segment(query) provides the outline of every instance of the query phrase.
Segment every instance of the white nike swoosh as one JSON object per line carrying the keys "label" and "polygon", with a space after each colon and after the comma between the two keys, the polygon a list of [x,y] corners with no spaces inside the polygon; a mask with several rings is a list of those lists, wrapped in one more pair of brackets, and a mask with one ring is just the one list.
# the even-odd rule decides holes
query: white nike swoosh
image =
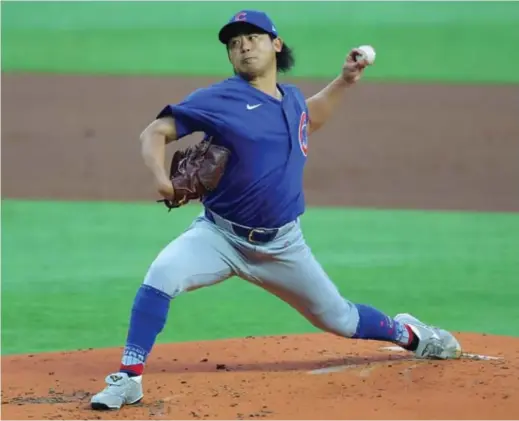
{"label": "white nike swoosh", "polygon": [[262,104],[251,105],[247,104],[247,108],[248,110],[252,110],[262,105]]}

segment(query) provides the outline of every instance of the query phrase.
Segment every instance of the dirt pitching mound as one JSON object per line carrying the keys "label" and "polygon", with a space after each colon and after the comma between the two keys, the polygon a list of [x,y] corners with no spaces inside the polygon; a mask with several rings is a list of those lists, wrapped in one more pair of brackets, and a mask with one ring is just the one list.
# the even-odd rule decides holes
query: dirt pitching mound
{"label": "dirt pitching mound", "polygon": [[519,339],[475,334],[459,334],[466,352],[496,357],[492,360],[418,361],[411,354],[381,349],[387,345],[381,342],[346,340],[327,334],[235,339],[229,340],[158,345],[149,360],[144,379],[145,397],[140,404],[125,407],[120,411],[94,411],[89,408],[90,396],[104,387],[104,376],[118,367],[121,349],[101,349],[31,355],[10,356],[2,358],[2,414],[4,419],[322,419],[517,419],[519,415]]}

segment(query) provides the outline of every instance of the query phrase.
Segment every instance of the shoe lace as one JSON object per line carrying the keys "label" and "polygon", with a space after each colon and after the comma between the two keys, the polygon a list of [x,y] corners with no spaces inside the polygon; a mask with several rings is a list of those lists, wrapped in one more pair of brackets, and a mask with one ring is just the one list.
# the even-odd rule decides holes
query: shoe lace
{"label": "shoe lace", "polygon": [[444,350],[443,345],[442,347],[441,343],[432,342],[428,344],[427,344],[424,349],[422,353],[422,356],[427,357],[432,357],[441,355]]}

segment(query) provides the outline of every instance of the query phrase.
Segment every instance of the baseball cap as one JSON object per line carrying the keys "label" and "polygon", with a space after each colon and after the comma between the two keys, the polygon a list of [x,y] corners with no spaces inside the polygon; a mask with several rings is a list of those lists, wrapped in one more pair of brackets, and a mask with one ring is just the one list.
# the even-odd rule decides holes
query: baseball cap
{"label": "baseball cap", "polygon": [[234,34],[237,25],[245,23],[252,25],[276,37],[278,36],[277,30],[272,21],[266,13],[255,10],[242,10],[229,19],[227,24],[222,27],[218,36],[221,43],[227,44],[229,40]]}

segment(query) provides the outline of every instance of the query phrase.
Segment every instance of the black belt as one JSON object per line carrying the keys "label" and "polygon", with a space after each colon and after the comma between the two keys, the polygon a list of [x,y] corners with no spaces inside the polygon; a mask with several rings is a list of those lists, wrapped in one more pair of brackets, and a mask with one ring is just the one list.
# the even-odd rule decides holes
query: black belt
{"label": "black belt", "polygon": [[[238,236],[245,239],[251,243],[267,243],[275,239],[279,231],[278,228],[269,229],[265,228],[250,228],[235,224],[229,221],[230,224],[234,233]],[[205,216],[212,222],[216,224],[216,222],[211,212],[206,209],[205,212]]]}

